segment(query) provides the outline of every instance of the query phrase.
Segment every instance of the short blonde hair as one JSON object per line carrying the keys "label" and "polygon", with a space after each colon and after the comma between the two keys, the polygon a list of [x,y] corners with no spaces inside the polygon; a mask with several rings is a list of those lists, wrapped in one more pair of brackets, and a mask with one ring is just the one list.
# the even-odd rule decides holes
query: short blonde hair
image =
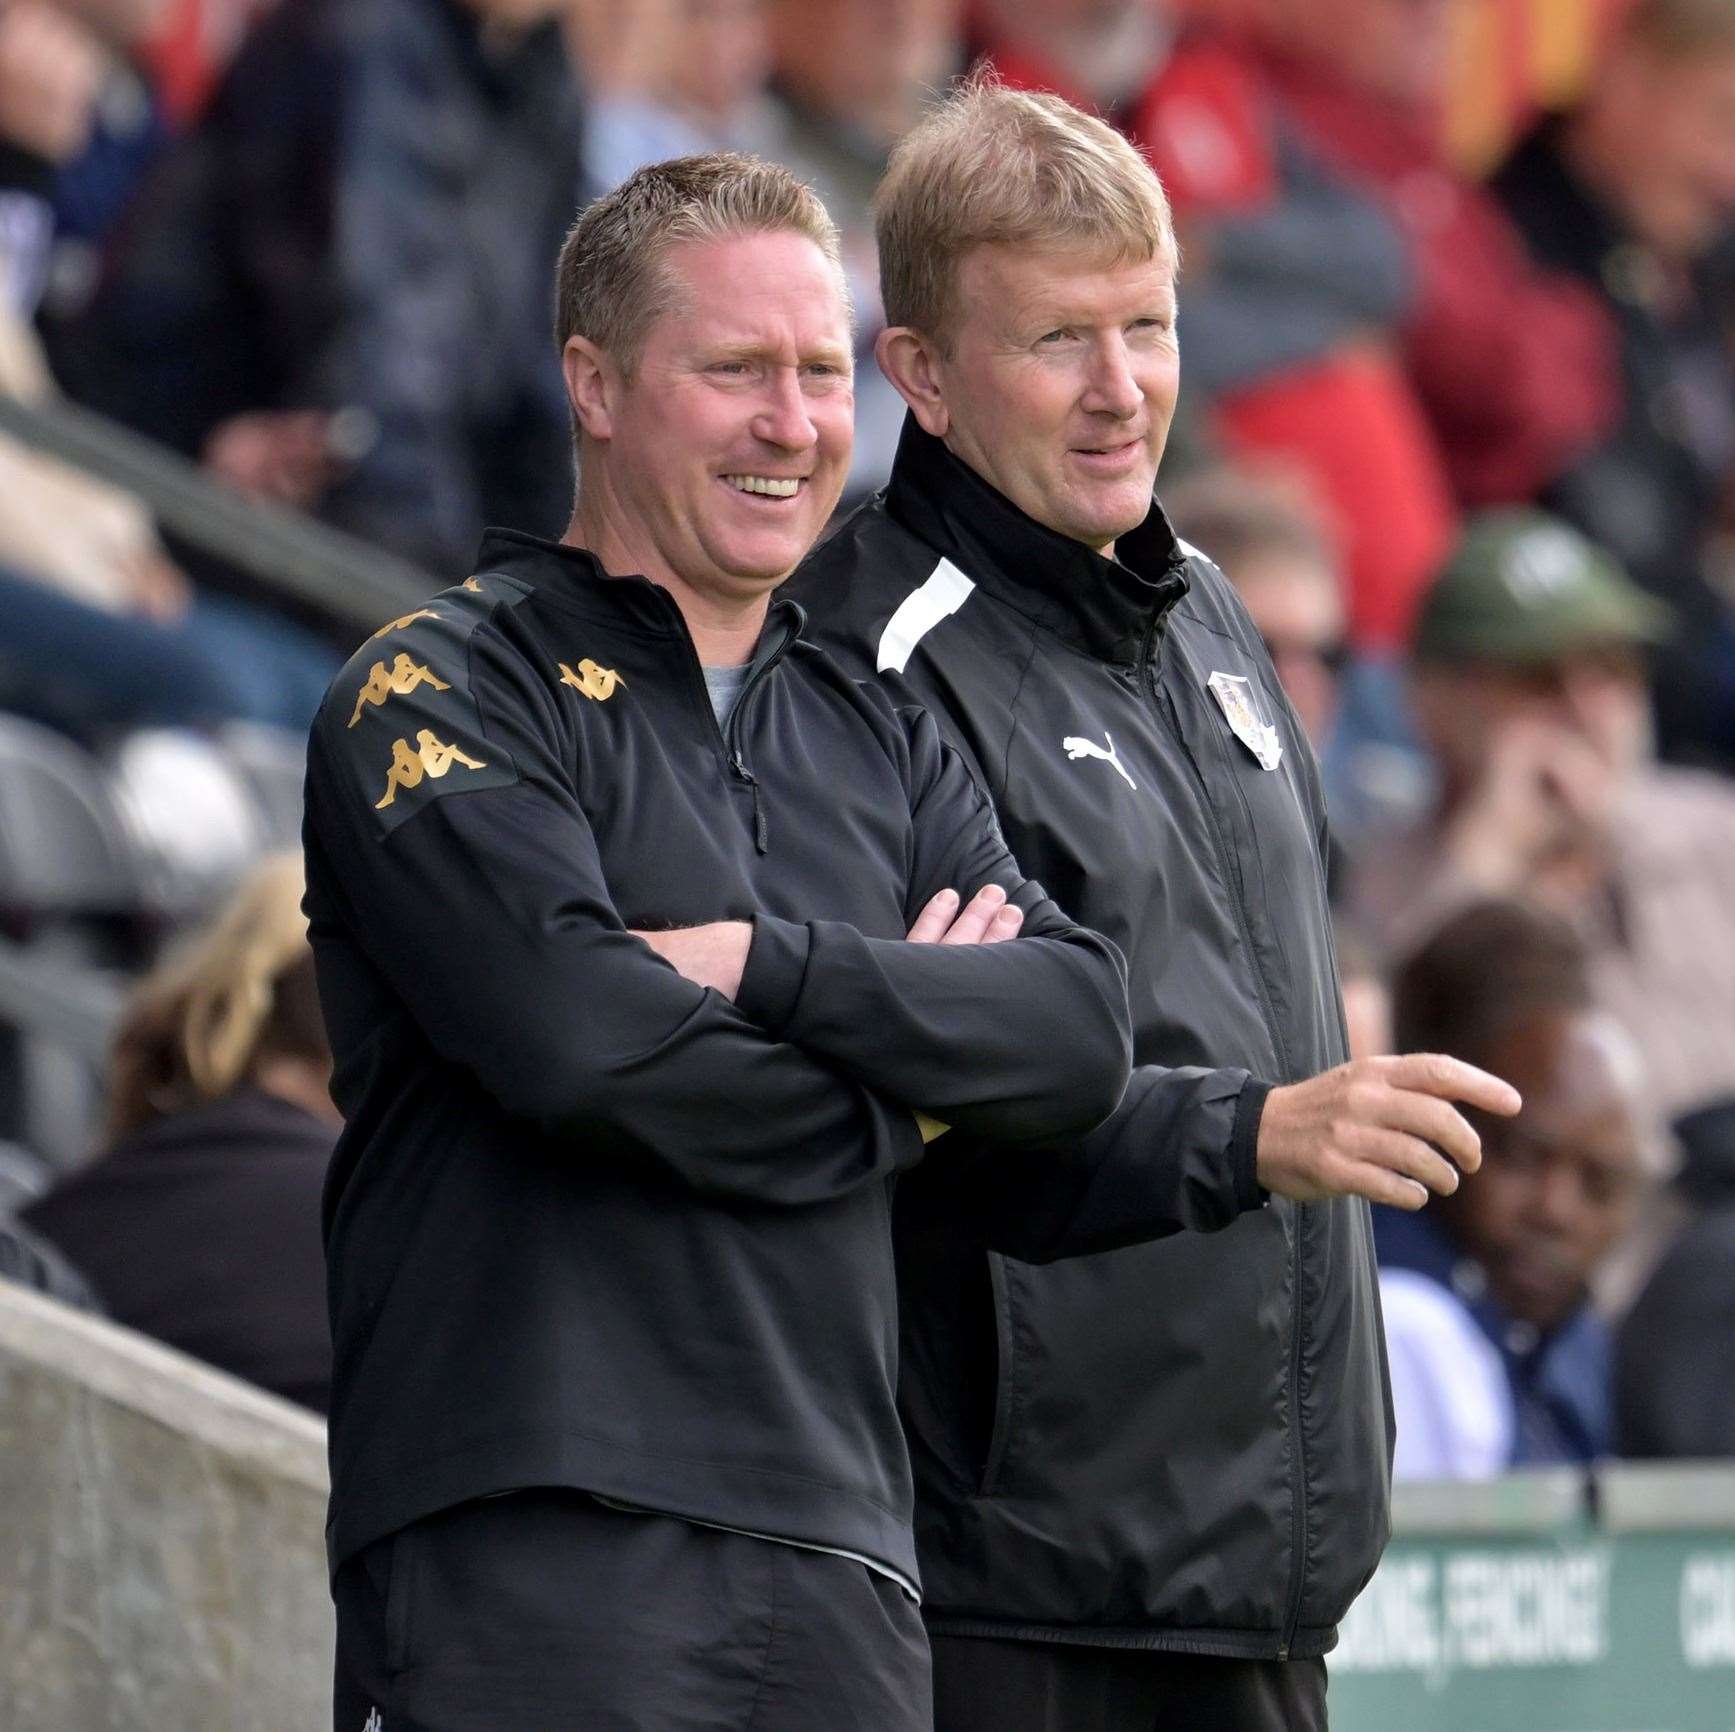
{"label": "short blonde hair", "polygon": [[815,193],[784,167],[740,153],[720,152],[668,160],[643,167],[579,214],[563,245],[557,262],[555,336],[558,353],[575,334],[593,342],[631,374],[649,327],[673,305],[674,285],[663,261],[674,244],[766,232],[794,232],[814,242],[843,278],[838,228]]}
{"label": "short blonde hair", "polygon": [[933,109],[896,147],[874,201],[882,298],[888,325],[908,326],[944,344],[956,319],[957,271],[966,254],[985,244],[1084,245],[1123,263],[1165,257],[1179,267],[1169,200],[1155,172],[1123,134],[1057,96],[1008,88],[990,72],[978,72]]}

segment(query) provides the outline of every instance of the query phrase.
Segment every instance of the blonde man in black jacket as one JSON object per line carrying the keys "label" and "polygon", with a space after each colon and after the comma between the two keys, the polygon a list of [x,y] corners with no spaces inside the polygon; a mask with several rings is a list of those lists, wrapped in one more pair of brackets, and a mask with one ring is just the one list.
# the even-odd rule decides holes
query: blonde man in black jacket
{"label": "blonde man in black jacket", "polygon": [[[1176,539],[1152,492],[1179,383],[1174,241],[1161,184],[1124,138],[1060,100],[973,81],[940,107],[898,147],[877,201],[881,278],[889,322],[876,354],[910,410],[891,485],[810,558],[796,584],[824,644],[855,670],[928,705],[994,805],[1013,850],[1062,901],[1126,951],[1135,1033],[1134,1078],[1118,1111],[1087,1140],[1069,1205],[1044,1216],[1012,1183],[981,1184],[978,1164],[939,1165],[899,1189],[905,1423],[911,1440],[940,1732],[1323,1726],[1326,1653],[1387,1538],[1390,1417],[1367,1200],[1415,1208],[1479,1164],[1478,1136],[1451,1101],[1510,1112],[1514,1093],[1486,1074],[1434,1055],[1348,1063],[1324,882],[1325,815],[1313,756],[1244,610],[1209,559]],[[1050,1269],[1048,1259],[1132,1245],[1165,1231],[1182,1237]]]}

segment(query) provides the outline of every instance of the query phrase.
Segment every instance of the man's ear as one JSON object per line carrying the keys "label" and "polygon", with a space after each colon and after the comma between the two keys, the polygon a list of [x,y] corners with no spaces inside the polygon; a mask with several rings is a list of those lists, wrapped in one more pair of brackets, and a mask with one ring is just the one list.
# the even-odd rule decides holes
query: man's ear
{"label": "man's ear", "polygon": [[579,428],[591,439],[606,440],[611,437],[613,415],[617,407],[621,382],[620,371],[609,355],[588,339],[575,335],[568,338],[562,356],[562,366],[568,397]]}
{"label": "man's ear", "polygon": [[882,373],[904,399],[924,431],[935,437],[944,438],[950,428],[950,414],[945,399],[937,344],[909,326],[884,328],[875,341],[875,356]]}

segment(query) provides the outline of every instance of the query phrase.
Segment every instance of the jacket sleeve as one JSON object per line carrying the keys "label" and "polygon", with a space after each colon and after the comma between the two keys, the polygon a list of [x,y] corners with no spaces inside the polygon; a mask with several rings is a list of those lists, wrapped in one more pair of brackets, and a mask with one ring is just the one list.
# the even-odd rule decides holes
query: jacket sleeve
{"label": "jacket sleeve", "polygon": [[347,723],[354,678],[341,675],[313,732],[306,792],[310,875],[333,901],[343,931],[383,976],[437,1055],[467,1069],[498,1104],[580,1155],[659,1163],[699,1190],[784,1205],[818,1204],[873,1183],[921,1157],[921,1135],[911,1112],[756,1025],[720,994],[694,986],[626,929],[611,900],[595,839],[562,764],[557,702],[510,652],[484,644],[482,630],[469,638],[467,686],[429,697],[427,687]]}
{"label": "jacket sleeve", "polygon": [[[983,1135],[955,1136],[937,1150],[953,1168],[979,1167],[982,1181],[957,1192],[989,1247],[1024,1261],[1043,1263],[1167,1237],[1181,1231],[1216,1231],[1266,1201],[1256,1177],[1257,1131],[1269,1085],[1238,1069],[1208,1069],[1136,1064],[1117,1109],[1093,1129],[1039,1153],[1008,1148]],[[953,689],[930,673],[924,656],[913,657],[905,673],[874,672],[867,633],[835,591],[817,587],[808,594],[825,648],[855,674],[876,679],[898,703],[924,705],[943,734],[967,747],[968,737],[952,709]],[[828,566],[828,584],[841,576]]]}
{"label": "jacket sleeve", "polygon": [[1085,1131],[1112,1111],[1125,1085],[1131,1056],[1123,961],[1111,942],[1074,926],[1013,861],[988,804],[927,713],[912,708],[900,716],[909,739],[915,853],[906,916],[910,921],[935,892],[950,886],[966,899],[992,880],[1026,913],[1018,939],[987,946],[940,946],[871,938],[838,923],[758,919],[739,998],[741,1008],[762,1026],[871,1086],[960,1130],[1022,1147]]}
{"label": "jacket sleeve", "polygon": [[946,1151],[948,1161],[980,1167],[984,1181],[970,1192],[975,1229],[987,1247],[1019,1260],[1040,1264],[1161,1239],[1182,1231],[1215,1232],[1266,1201],[1255,1172],[1258,1126],[1270,1086],[1240,1070],[1138,1065],[1116,1112],[1084,1137],[1042,1155],[962,1144]]}

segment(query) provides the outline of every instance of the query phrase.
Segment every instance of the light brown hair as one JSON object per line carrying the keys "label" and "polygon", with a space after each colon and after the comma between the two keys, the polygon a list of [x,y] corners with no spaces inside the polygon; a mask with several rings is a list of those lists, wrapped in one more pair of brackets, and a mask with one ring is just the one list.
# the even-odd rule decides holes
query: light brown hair
{"label": "light brown hair", "polygon": [[663,263],[670,247],[681,242],[760,233],[794,232],[814,242],[842,275],[839,231],[815,193],[784,167],[739,153],[720,152],[668,160],[644,167],[581,212],[561,247],[556,272],[555,342],[561,354],[572,335],[582,336],[610,355],[630,377],[649,327],[673,304],[674,284]]}
{"label": "light brown hair", "polygon": [[1337,553],[1318,506],[1302,487],[1284,476],[1223,465],[1195,472],[1164,491],[1163,502],[1178,532],[1205,552],[1234,583],[1243,565],[1278,554],[1318,568],[1327,582],[1336,580]]}
{"label": "light brown hair", "polygon": [[985,70],[964,81],[897,144],[874,201],[882,297],[888,324],[909,327],[941,344],[948,343],[955,323],[958,266],[972,250],[988,243],[1089,248],[1120,264],[1166,257],[1179,268],[1169,200],[1154,170],[1124,136],[1056,95],[1011,89]]}
{"label": "light brown hair", "polygon": [[303,875],[299,856],[281,854],[259,864],[209,923],[187,936],[137,987],[124,1013],[113,1047],[108,1133],[116,1138],[170,1114],[222,1097],[246,1081],[264,1057],[288,1056],[326,1067],[331,1057],[318,1004],[306,919],[302,913]]}

